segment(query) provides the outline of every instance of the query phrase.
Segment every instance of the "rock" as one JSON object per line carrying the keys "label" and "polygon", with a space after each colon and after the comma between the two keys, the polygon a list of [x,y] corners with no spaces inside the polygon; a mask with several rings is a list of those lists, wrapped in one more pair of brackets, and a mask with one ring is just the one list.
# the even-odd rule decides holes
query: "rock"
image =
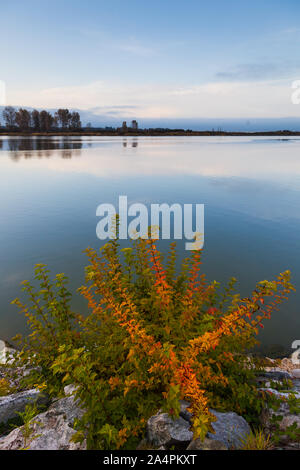
{"label": "rock", "polygon": [[26,448],[32,450],[86,450],[86,442],[81,443],[83,444],[70,442],[71,437],[75,434],[73,427],[75,419],[80,419],[84,412],[80,407],[78,403],[73,396],[69,396],[53,403],[47,411],[36,416],[29,422],[30,434],[29,436],[24,426],[16,429],[6,436],[0,439],[0,450],[18,450]]}
{"label": "rock", "polygon": [[149,444],[147,440],[147,439],[143,438],[145,439],[142,439],[139,443],[136,448],[136,450],[148,450],[149,448]]}
{"label": "rock", "polygon": [[299,369],[299,364],[295,364],[295,363],[292,358],[283,358],[281,361],[280,366],[281,370],[285,370],[291,373],[295,369]]}
{"label": "rock", "polygon": [[148,442],[156,447],[160,447],[163,446],[168,448],[173,445],[181,448],[185,448],[193,438],[193,434],[190,430],[190,423],[180,416],[174,420],[166,413],[157,412],[157,414],[149,418],[147,425],[147,438]]}
{"label": "rock", "polygon": [[292,375],[288,372],[280,369],[278,367],[278,370],[267,371],[262,374],[262,377],[264,377],[270,380],[271,381],[277,381],[290,380],[292,379]]}
{"label": "rock", "polygon": [[78,387],[72,384],[69,385],[64,387],[64,392],[66,396],[70,396],[74,395]]}
{"label": "rock", "polygon": [[[206,434],[212,439],[215,440],[219,440],[228,447],[232,447],[230,440],[225,431],[227,427],[230,435],[234,437],[234,442],[238,447],[241,443],[236,441],[241,441],[246,435],[250,433],[250,428],[248,424],[245,419],[233,412],[221,413],[211,409],[210,412],[217,417],[217,421],[213,422],[212,425],[213,428],[216,432],[216,434],[210,433]],[[180,403],[180,416],[191,423],[192,414],[186,409],[191,405],[187,402],[182,400]],[[232,427],[235,429],[233,433],[231,431]],[[222,434],[222,438],[217,437]]]}
{"label": "rock", "polygon": [[260,388],[259,390],[272,394],[276,396],[276,398],[280,398],[287,399],[291,396],[293,396],[297,399],[300,399],[300,392],[294,391],[292,388],[292,390],[287,392],[279,391],[275,389],[271,388]]}
{"label": "rock", "polygon": [[293,390],[296,392],[300,392],[300,379],[294,379],[293,382]]}
{"label": "rock", "polygon": [[39,368],[29,368],[24,366],[18,367],[12,366],[8,364],[4,365],[0,365],[0,379],[5,379],[9,384],[12,390],[11,393],[19,392],[24,391],[30,389],[21,381],[30,374],[32,370],[36,370]]}
{"label": "rock", "polygon": [[[233,412],[222,413],[212,410],[209,411],[216,416],[217,420],[211,424],[216,434],[210,433],[207,434],[204,448],[198,439],[194,440],[195,444],[190,443],[193,438],[193,434],[190,430],[191,413],[187,411],[189,403],[185,401],[180,401],[181,409],[179,419],[174,420],[166,413],[159,412],[148,420],[147,425],[147,441],[156,447],[163,446],[169,449],[172,445],[182,449],[189,445],[199,445],[204,450],[205,445],[210,446],[214,445],[207,442],[211,440],[217,441],[216,447],[221,445],[227,449],[237,449],[241,447],[243,441],[251,431],[249,426],[245,419]],[[194,447],[187,447],[190,449],[194,449]]]}
{"label": "rock", "polygon": [[282,384],[282,381],[274,380],[271,381],[265,377],[261,376],[257,376],[259,377],[256,377],[256,381],[258,388],[264,387],[262,388],[268,388],[275,384],[279,386],[283,385]]}
{"label": "rock", "polygon": [[191,422],[192,414],[188,411],[186,410],[190,407],[190,403],[184,400],[180,400],[180,413],[179,413],[182,418],[189,422]]}
{"label": "rock", "polygon": [[214,439],[205,438],[202,442],[199,438],[197,439],[192,441],[188,446],[186,450],[227,450],[227,446],[222,442]]}
{"label": "rock", "polygon": [[9,420],[14,418],[18,416],[18,412],[23,412],[29,403],[36,403],[38,406],[45,405],[50,402],[49,401],[48,397],[43,394],[35,389],[30,389],[32,390],[25,391],[10,395],[5,396],[0,398],[0,423],[5,423]]}
{"label": "rock", "polygon": [[0,341],[0,364],[9,364],[11,361],[11,357],[16,351],[7,341],[1,340]]}
{"label": "rock", "polygon": [[277,360],[273,358],[266,357],[266,360],[270,362],[271,363],[276,364]]}
{"label": "rock", "polygon": [[207,436],[211,439],[216,440],[221,442],[225,445],[227,449],[238,449],[242,446],[243,440],[247,438],[251,431],[250,427],[244,418],[240,416],[234,412],[228,412],[222,413],[214,410],[210,410],[212,414],[216,415],[217,421],[212,422],[212,426],[215,432],[216,433],[208,433]]}
{"label": "rock", "polygon": [[294,378],[299,379],[300,379],[300,369],[293,369],[291,373]]}
{"label": "rock", "polygon": [[275,371],[267,371],[262,373],[262,375],[258,376],[256,379],[258,386],[261,386],[265,388],[269,388],[273,386],[273,387],[277,385],[282,387],[283,382],[286,381],[291,381],[293,380],[293,376],[288,372],[283,370],[277,370]]}
{"label": "rock", "polygon": [[[280,392],[274,389],[268,388],[266,389],[259,389],[261,390],[274,395],[277,398],[281,398],[282,400],[278,409],[275,410],[268,406],[264,410],[261,417],[261,421],[264,429],[269,433],[276,431],[276,427],[273,421],[274,418],[281,418],[278,422],[279,429],[284,432],[290,425],[296,424],[300,430],[300,414],[295,413],[289,409],[291,408],[286,400],[290,397],[295,397],[296,399],[300,399],[300,392]],[[288,442],[289,440],[288,436],[284,435],[281,437],[281,441]]]}
{"label": "rock", "polygon": [[147,439],[143,439],[138,445],[136,448],[136,450],[167,450],[164,446],[156,447],[155,447],[148,442]]}

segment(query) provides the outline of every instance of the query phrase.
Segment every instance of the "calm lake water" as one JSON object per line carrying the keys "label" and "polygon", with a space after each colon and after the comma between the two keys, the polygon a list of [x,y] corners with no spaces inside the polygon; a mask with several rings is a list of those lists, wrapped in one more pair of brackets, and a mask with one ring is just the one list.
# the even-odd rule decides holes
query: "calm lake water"
{"label": "calm lake water", "polygon": [[[26,331],[24,319],[9,302],[21,293],[19,285],[23,279],[32,279],[34,265],[40,262],[48,264],[52,273],[65,272],[70,278],[70,284],[73,291],[83,283],[86,258],[82,252],[87,246],[98,247],[102,244],[96,237],[96,207],[103,202],[113,203],[117,208],[119,195],[127,195],[129,204],[134,202],[151,203],[205,203],[205,221],[204,270],[209,278],[224,282],[233,275],[239,280],[238,288],[242,295],[249,295],[256,281],[273,278],[287,268],[292,271],[293,281],[298,289],[266,325],[260,337],[264,344],[278,343],[288,347],[294,339],[300,339],[300,140],[296,138],[287,139],[275,138],[188,137],[134,138],[105,137],[73,138],[12,138],[0,137],[0,338],[8,339],[17,333]],[[73,300],[75,310],[85,310],[85,303],[76,293]],[[183,252],[183,241],[179,249]]]}

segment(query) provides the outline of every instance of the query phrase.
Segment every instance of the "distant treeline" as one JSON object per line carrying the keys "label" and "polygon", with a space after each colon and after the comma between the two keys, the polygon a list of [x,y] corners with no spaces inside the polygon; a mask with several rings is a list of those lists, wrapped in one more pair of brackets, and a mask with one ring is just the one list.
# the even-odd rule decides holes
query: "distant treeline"
{"label": "distant treeline", "polygon": [[6,129],[13,130],[19,130],[23,132],[29,131],[46,132],[59,129],[66,130],[76,130],[81,129],[81,123],[80,114],[77,112],[71,112],[67,109],[59,109],[53,114],[45,110],[39,111],[38,110],[28,111],[27,109],[21,108],[17,110],[11,106],[4,107],[3,113],[2,113]]}

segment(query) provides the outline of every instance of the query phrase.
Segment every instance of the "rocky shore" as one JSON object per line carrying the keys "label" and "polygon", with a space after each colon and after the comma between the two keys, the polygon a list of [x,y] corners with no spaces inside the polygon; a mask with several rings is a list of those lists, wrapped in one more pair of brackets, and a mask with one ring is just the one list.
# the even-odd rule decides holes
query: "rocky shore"
{"label": "rocky shore", "polygon": [[[75,433],[74,424],[76,419],[80,419],[84,413],[74,395],[76,391],[74,386],[70,385],[65,388],[65,397],[51,401],[41,392],[35,389],[19,391],[0,397],[0,450],[18,450],[22,449],[41,450],[86,450],[86,443],[73,443],[71,439]],[[138,449],[155,449],[166,450],[170,449],[185,450],[230,450],[241,449],[251,432],[250,426],[245,419],[234,412],[221,412],[210,410],[216,417],[216,421],[212,423],[214,432],[208,433],[203,441],[195,439],[190,429],[191,415],[188,410],[189,402],[181,401],[181,407],[180,416],[174,420],[167,414],[160,411],[148,420],[144,438],[139,444]],[[264,431],[271,436],[274,432],[274,416],[279,423],[280,439],[276,445],[275,449],[295,449],[300,450],[300,442],[291,438],[288,428],[292,427],[300,429],[300,415],[288,402],[289,397],[300,400],[300,369],[289,357],[281,360],[268,360],[269,365],[257,379],[257,387],[264,393],[281,399],[280,404],[276,409],[270,408],[267,403],[261,417],[261,425]],[[10,423],[17,419],[20,413],[24,413],[29,403],[36,405],[38,411],[36,415],[26,423],[11,430]],[[10,346],[2,342],[0,365],[0,378],[10,381],[9,369],[6,365],[9,360]],[[287,391],[283,386],[288,380],[291,386]],[[11,378],[12,390],[16,385],[15,379]],[[24,371],[20,370],[19,375]]]}

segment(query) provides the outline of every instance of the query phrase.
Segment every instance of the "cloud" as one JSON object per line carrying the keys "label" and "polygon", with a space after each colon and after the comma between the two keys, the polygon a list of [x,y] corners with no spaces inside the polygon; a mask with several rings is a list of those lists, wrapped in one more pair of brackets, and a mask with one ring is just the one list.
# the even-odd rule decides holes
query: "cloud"
{"label": "cloud", "polygon": [[231,70],[221,71],[216,74],[216,78],[223,80],[242,81],[247,80],[245,81],[268,80],[272,80],[274,77],[281,78],[295,74],[298,72],[300,76],[300,65],[299,61],[293,61],[292,63],[288,61],[283,61],[279,63],[262,62],[264,63],[250,63],[240,64],[237,66],[232,68]]}
{"label": "cloud", "polygon": [[291,90],[292,79],[271,81],[225,81],[211,82],[189,86],[180,86],[156,84],[137,84],[115,83],[99,81],[84,85],[52,88],[30,91],[24,90],[10,94],[7,101],[16,105],[53,108],[66,107],[87,110],[92,109],[94,114],[113,116],[121,116],[125,118],[149,119],[182,118],[222,118],[299,117],[300,107],[292,104],[291,99],[292,88]]}
{"label": "cloud", "polygon": [[296,27],[292,27],[278,31],[277,36],[282,39],[287,39],[289,40],[295,36],[299,36],[300,34],[300,28]]}
{"label": "cloud", "polygon": [[99,48],[105,48],[105,50],[111,49],[116,51],[117,50],[121,51],[121,52],[142,57],[147,57],[155,55],[159,52],[159,48],[154,46],[152,42],[151,46],[145,44],[133,36],[127,37],[122,37],[115,39],[111,34],[106,31],[80,29],[77,31],[80,35],[93,40],[93,41],[97,41]]}
{"label": "cloud", "polygon": [[124,52],[127,52],[131,54],[140,56],[144,57],[148,57],[154,55],[156,51],[152,48],[143,46],[143,45],[136,43],[129,43],[127,44],[123,44],[115,46],[115,47]]}
{"label": "cloud", "polygon": [[92,108],[91,107],[88,111],[96,115],[116,116],[116,117],[134,113],[138,108],[138,106],[130,105],[116,105],[112,106],[99,106]]}

